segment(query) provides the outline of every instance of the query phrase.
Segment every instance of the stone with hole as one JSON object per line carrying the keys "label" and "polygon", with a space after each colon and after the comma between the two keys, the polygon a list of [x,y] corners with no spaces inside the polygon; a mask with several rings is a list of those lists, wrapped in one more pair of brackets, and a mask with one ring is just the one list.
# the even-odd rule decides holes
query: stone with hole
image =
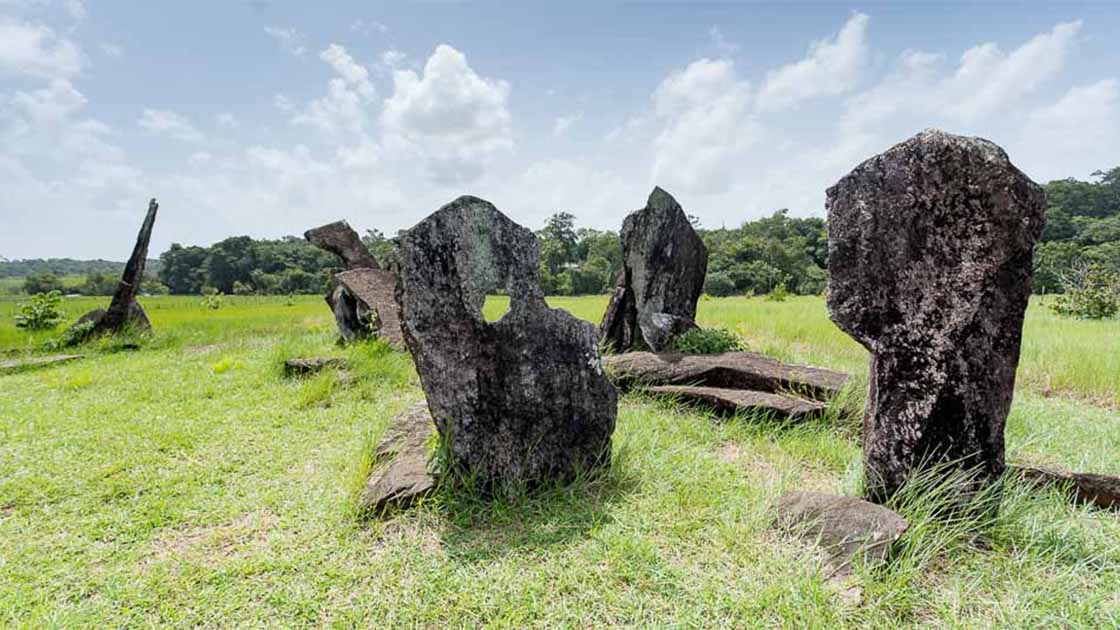
{"label": "stone with hole", "polygon": [[864,417],[863,445],[867,490],[873,501],[884,502],[918,469],[935,462],[954,462],[953,466],[978,473],[961,490],[966,494],[1000,476],[1004,470],[1004,425],[1012,399],[1024,314],[1031,289],[1033,248],[1042,234],[1045,203],[1044,190],[1016,168],[1002,149],[987,140],[928,130],[864,162],[827,191],[830,284],[827,303],[831,319],[871,352],[868,401]]}
{"label": "stone with hole", "polygon": [[[617,410],[617,392],[602,371],[594,326],[546,304],[538,279],[538,243],[532,232],[510,220],[487,201],[466,195],[441,208],[401,236],[400,294],[403,334],[417,368],[432,416],[453,468],[474,473],[483,485],[563,480],[608,464]],[[501,289],[510,295],[510,310],[497,322],[487,322],[481,314],[487,294]]]}

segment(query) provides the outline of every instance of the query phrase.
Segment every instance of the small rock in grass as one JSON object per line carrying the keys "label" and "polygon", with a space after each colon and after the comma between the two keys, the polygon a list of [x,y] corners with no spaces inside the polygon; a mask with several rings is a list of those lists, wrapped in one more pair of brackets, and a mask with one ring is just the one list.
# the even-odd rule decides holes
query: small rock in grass
{"label": "small rock in grass", "polygon": [[327,358],[318,357],[314,358],[297,358],[285,360],[284,371],[286,376],[306,376],[316,374],[326,369],[344,369],[349,366],[349,362],[341,358]]}
{"label": "small rock in grass", "polygon": [[395,418],[375,451],[375,461],[378,462],[370,476],[360,501],[363,511],[376,515],[383,515],[388,510],[405,508],[434,489],[437,481],[429,463],[428,446],[436,430],[426,404],[422,402],[415,405]]}
{"label": "small rock in grass", "polygon": [[881,565],[888,559],[891,546],[905,533],[909,525],[907,521],[895,512],[882,506],[857,498],[814,492],[797,492],[782,496],[777,503],[777,525],[819,545],[828,556],[831,576],[851,574],[853,561],[860,560],[872,567]]}
{"label": "small rock in grass", "polygon": [[55,355],[43,356],[12,360],[0,362],[0,372],[16,372],[24,370],[55,365],[68,362],[82,358],[83,355],[74,354],[70,355]]}
{"label": "small rock in grass", "polygon": [[1120,509],[1120,477],[1088,473],[1080,473],[1054,470],[1029,466],[1013,465],[1010,471],[1038,487],[1052,487],[1067,488],[1072,491],[1072,497],[1076,502],[1093,505],[1103,509]]}

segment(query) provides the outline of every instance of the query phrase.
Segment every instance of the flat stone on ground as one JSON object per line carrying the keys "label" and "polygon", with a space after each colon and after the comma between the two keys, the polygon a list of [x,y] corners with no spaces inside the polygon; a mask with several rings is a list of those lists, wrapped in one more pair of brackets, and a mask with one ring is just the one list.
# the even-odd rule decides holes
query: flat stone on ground
{"label": "flat stone on ground", "polygon": [[797,492],[781,496],[777,502],[777,525],[819,545],[827,555],[834,575],[850,573],[852,562],[858,558],[872,566],[880,565],[888,559],[891,546],[908,530],[908,522],[895,512],[882,506],[854,497],[840,496],[816,492]]}
{"label": "flat stone on ground", "polygon": [[375,451],[375,457],[378,462],[385,462],[375,467],[369,478],[361,499],[361,506],[365,510],[379,516],[391,508],[405,508],[434,489],[437,480],[429,465],[428,456],[428,444],[435,432],[435,427],[426,403],[422,402],[413,406],[395,418]]}
{"label": "flat stone on ground", "polygon": [[789,395],[767,392],[710,387],[669,385],[650,387],[646,391],[656,394],[672,395],[686,401],[696,402],[712,407],[718,412],[729,415],[739,412],[762,412],[781,418],[798,419],[825,409],[826,405],[818,401],[812,401]]}
{"label": "flat stone on ground", "polygon": [[286,376],[305,376],[315,374],[329,368],[334,369],[343,369],[349,366],[349,362],[341,358],[332,358],[314,357],[312,358],[299,358],[289,359],[285,361],[284,371]]}
{"label": "flat stone on ground", "polygon": [[30,369],[55,365],[72,361],[82,358],[83,355],[71,354],[73,355],[52,355],[10,360],[0,362],[0,372],[17,372],[26,369]]}
{"label": "flat stone on ground", "polygon": [[747,352],[736,352],[712,355],[689,355],[674,353],[635,352],[603,357],[604,366],[621,387],[673,385],[699,385],[708,387],[768,392],[794,393],[819,400],[826,400],[836,395],[848,380],[847,374],[821,368],[786,364],[764,356]]}

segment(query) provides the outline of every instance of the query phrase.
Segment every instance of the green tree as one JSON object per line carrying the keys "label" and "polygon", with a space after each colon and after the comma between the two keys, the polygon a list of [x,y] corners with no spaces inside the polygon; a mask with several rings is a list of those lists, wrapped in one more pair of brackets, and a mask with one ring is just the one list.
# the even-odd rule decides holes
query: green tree
{"label": "green tree", "polygon": [[64,288],[62,281],[55,274],[47,272],[29,274],[25,279],[23,285],[24,292],[30,294],[45,294],[54,291],[62,292]]}
{"label": "green tree", "polygon": [[551,216],[546,223],[545,227],[537,233],[540,246],[540,257],[553,275],[557,274],[565,265],[576,261],[578,239],[574,227],[575,217],[567,212],[559,212]]}

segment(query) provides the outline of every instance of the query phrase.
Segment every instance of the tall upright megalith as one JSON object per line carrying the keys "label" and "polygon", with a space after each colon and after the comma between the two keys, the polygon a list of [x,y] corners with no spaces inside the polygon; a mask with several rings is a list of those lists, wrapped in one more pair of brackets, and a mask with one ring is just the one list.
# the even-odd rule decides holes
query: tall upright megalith
{"label": "tall upright megalith", "polygon": [[1045,191],[1012,165],[1004,150],[989,141],[928,130],[864,162],[827,191],[830,278],[828,304],[831,319],[871,352],[868,400],[864,418],[863,445],[867,493],[874,500],[884,502],[921,466],[944,462],[976,473],[975,482],[963,492],[974,490],[1004,472],[1004,427],[1013,394],[1023,321],[1031,286],[1032,250],[1044,227]]}
{"label": "tall upright megalith", "polygon": [[304,237],[310,243],[335,255],[345,267],[343,271],[332,276],[333,284],[325,299],[334,316],[342,341],[347,342],[368,337],[372,333],[395,346],[403,346],[400,328],[399,308],[395,300],[397,277],[392,271],[383,269],[362,242],[360,236],[344,221],[338,221],[305,231]]}
{"label": "tall upright megalith", "polygon": [[130,326],[144,330],[150,329],[151,325],[144,311],[136,300],[142,282],[151,236],[159,206],[155,198],[152,198],[131,255],[127,262],[120,281],[107,310],[96,309],[85,314],[78,320],[78,324],[94,323],[86,335],[115,334]]}
{"label": "tall upright megalith", "polygon": [[695,326],[696,306],[702,292],[707,269],[708,251],[678,202],[660,187],[654,187],[644,208],[628,215],[624,221],[621,236],[624,266],[600,326],[600,339],[612,349],[620,353],[643,345],[656,352],[668,349],[675,336]]}
{"label": "tall upright megalith", "polygon": [[[538,280],[538,242],[531,231],[517,224],[483,200],[465,195],[446,205],[401,236],[400,299],[404,337],[415,361],[431,414],[453,466],[476,474],[484,484],[531,483],[548,479],[561,479],[608,464],[617,410],[617,392],[602,370],[594,327],[566,312],[548,307]],[[497,322],[485,321],[482,310],[488,293],[503,289],[509,294],[510,310]]]}

